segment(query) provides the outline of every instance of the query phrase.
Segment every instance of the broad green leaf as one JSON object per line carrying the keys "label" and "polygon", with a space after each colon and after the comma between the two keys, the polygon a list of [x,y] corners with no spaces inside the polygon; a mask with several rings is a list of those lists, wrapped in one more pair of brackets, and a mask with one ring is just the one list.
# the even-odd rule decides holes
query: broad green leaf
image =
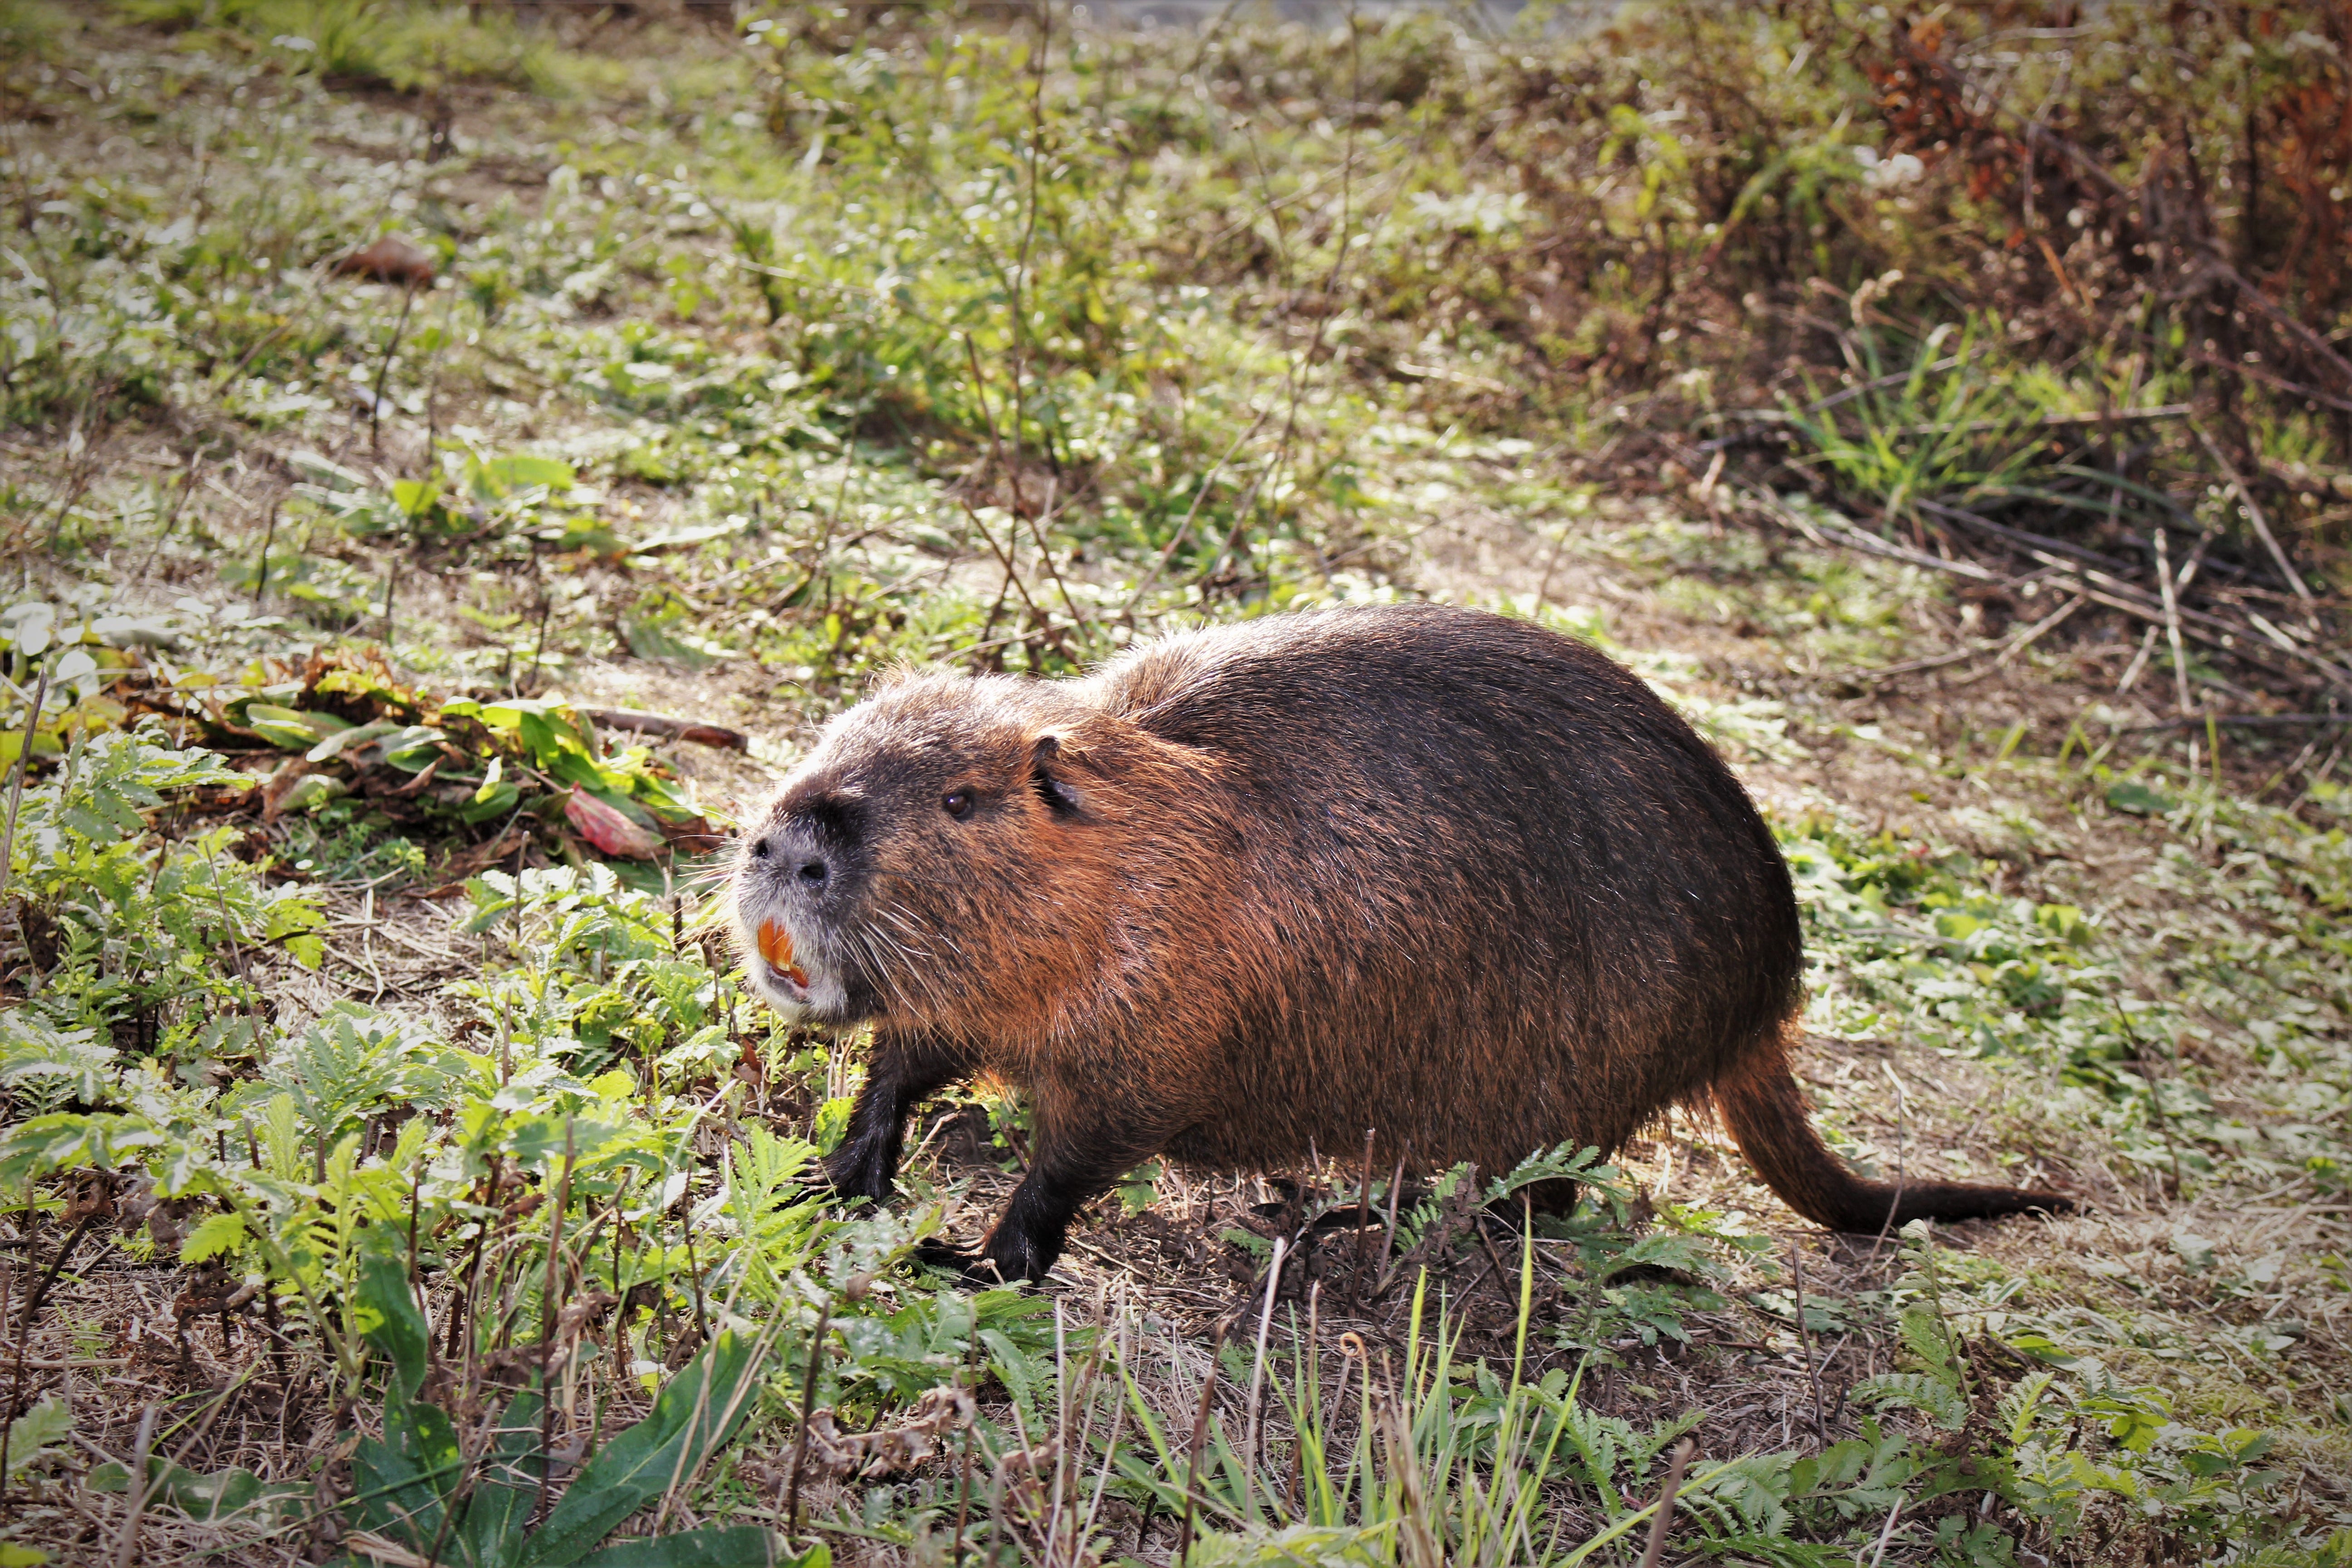
{"label": "broad green leaf", "polygon": [[392,488],[391,497],[394,505],[404,517],[413,520],[425,517],[439,500],[441,486],[438,479],[425,480],[396,480]]}
{"label": "broad green leaf", "polygon": [[429,1327],[416,1303],[404,1260],[395,1250],[397,1244],[385,1226],[373,1226],[363,1234],[359,1271],[359,1300],[376,1321],[362,1330],[367,1341],[392,1363],[397,1382],[394,1393],[402,1403],[416,1398],[430,1361]]}
{"label": "broad green leaf", "polygon": [[1203,1531],[1195,1539],[1186,1559],[1187,1568],[1375,1568],[1395,1561],[1393,1519],[1365,1525],[1295,1524],[1275,1531],[1228,1533]]}
{"label": "broad green leaf", "polygon": [[2105,793],[2105,800],[2110,808],[2128,815],[2144,816],[2159,815],[2172,811],[2179,804],[2174,798],[2137,781],[2126,779],[2116,781],[2109,785]]}
{"label": "broad green leaf", "polygon": [[457,1436],[447,1415],[434,1405],[409,1402],[395,1391],[385,1405],[383,1439],[362,1438],[352,1456],[353,1497],[361,1508],[362,1521],[373,1529],[412,1541],[421,1551],[439,1533],[445,1498],[455,1485],[464,1466]]}
{"label": "broad green leaf", "polygon": [[440,754],[439,744],[446,739],[445,732],[432,726],[412,725],[395,731],[386,735],[379,744],[384,763],[409,773],[417,773]]}
{"label": "broad green leaf", "polygon": [[47,1448],[67,1439],[74,1422],[69,1405],[52,1396],[44,1399],[7,1425],[7,1452],[10,1475],[20,1473]]}
{"label": "broad green leaf", "polygon": [[98,667],[96,659],[85,649],[77,647],[67,651],[56,659],[52,671],[52,688],[77,687],[81,696],[87,696],[96,689]]}
{"label": "broad green leaf", "polygon": [[555,459],[521,455],[513,455],[486,460],[473,466],[471,479],[476,495],[484,500],[500,499],[515,490],[538,486],[555,492],[572,489],[576,479],[571,467]]}
{"label": "broad green leaf", "polygon": [[510,1402],[475,1474],[473,1492],[457,1533],[461,1552],[478,1568],[502,1568],[519,1560],[527,1542],[527,1521],[537,1501],[545,1462],[541,1446],[542,1405],[538,1392],[528,1389]]}
{"label": "broad green leaf", "polygon": [[18,1187],[29,1180],[60,1170],[91,1166],[106,1170],[119,1169],[131,1152],[164,1146],[165,1138],[144,1116],[104,1113],[58,1113],[32,1118],[0,1137],[0,1183]]}
{"label": "broad green leaf", "polygon": [[1606,1262],[1603,1278],[1612,1278],[1627,1270],[1641,1267],[1673,1269],[1700,1275],[1719,1272],[1704,1237],[1661,1230],[1642,1237]]}
{"label": "broad green leaf", "polygon": [[821,1543],[799,1557],[773,1553],[768,1531],[753,1527],[721,1527],[712,1526],[656,1538],[620,1542],[579,1560],[578,1568],[830,1568],[830,1549]]}
{"label": "broad green leaf", "polygon": [[214,1257],[233,1253],[247,1234],[243,1219],[233,1211],[211,1215],[201,1222],[182,1244],[180,1257],[184,1264],[198,1263]]}
{"label": "broad green leaf", "polygon": [[559,712],[545,710],[519,711],[517,727],[520,739],[543,766],[552,766],[562,760],[572,760],[593,765],[584,736]]}
{"label": "broad green leaf", "polygon": [[400,731],[404,727],[387,720],[331,732],[305,753],[306,760],[315,763],[327,762],[343,754],[348,751]]}
{"label": "broad green leaf", "polygon": [[[314,1493],[310,1482],[264,1482],[251,1470],[236,1468],[207,1476],[169,1462],[154,1461],[150,1472],[149,1507],[173,1509],[195,1522],[215,1523],[255,1510],[272,1514],[299,1512]],[[109,1462],[93,1468],[86,1479],[90,1490],[118,1493],[129,1490],[129,1472],[123,1466]]]}
{"label": "broad green leaf", "polygon": [[0,614],[0,637],[9,639],[16,652],[28,658],[45,652],[55,637],[57,619],[56,609],[45,602],[35,601],[17,605]]}
{"label": "broad green leaf", "polygon": [[512,811],[520,799],[520,788],[510,782],[500,781],[488,786],[487,792],[457,808],[457,816],[469,824],[486,821],[507,815]]}
{"label": "broad green leaf", "polygon": [[299,779],[279,800],[279,810],[286,815],[308,815],[351,792],[351,785],[344,781],[324,774],[314,773]]}
{"label": "broad green leaf", "polygon": [[658,1394],[651,1415],[612,1440],[583,1469],[531,1540],[517,1568],[569,1568],[631,1513],[661,1497],[676,1479],[690,1478],[749,1411],[751,1381],[756,1374],[761,1342],[739,1331],[722,1331]]}
{"label": "broad green leaf", "polygon": [[253,701],[244,706],[243,725],[277,745],[289,750],[309,750],[330,736],[352,727],[345,721],[330,714],[291,709]]}
{"label": "broad green leaf", "polygon": [[[58,733],[50,730],[38,730],[34,735],[32,750],[37,758],[60,756],[65,748]],[[24,737],[20,731],[11,729],[0,734],[0,768],[14,763],[24,750]]]}

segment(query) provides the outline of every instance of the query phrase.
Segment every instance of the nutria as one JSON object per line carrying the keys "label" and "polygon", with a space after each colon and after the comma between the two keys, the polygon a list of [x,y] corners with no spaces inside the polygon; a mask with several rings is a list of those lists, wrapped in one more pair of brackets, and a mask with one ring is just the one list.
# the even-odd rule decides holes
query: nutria
{"label": "nutria", "polygon": [[1610,1151],[1671,1106],[1713,1104],[1764,1180],[1799,1213],[1839,1231],[2066,1206],[2056,1195],[1971,1185],[1867,1183],[1846,1172],[1817,1137],[1788,1062],[1803,967],[1799,913],[1788,868],[1757,808],[1719,757],[1642,681],[1595,649],[1520,619],[1417,605],[1274,616],[1151,642],[1081,680],[902,675],[838,718],[746,833],[732,894],[751,976],[786,1016],[829,1026],[876,1026],[868,1077],[828,1171],[841,1194],[881,1201],[890,1193],[908,1115],[928,1093],[982,1070],[1027,1090],[1034,1120],[1028,1170],[977,1261],[1004,1279],[1042,1277],[1079,1206],[1152,1155],[1225,1171],[1262,1167],[1380,1135],[1382,1160],[1499,1172],[1562,1142]]}

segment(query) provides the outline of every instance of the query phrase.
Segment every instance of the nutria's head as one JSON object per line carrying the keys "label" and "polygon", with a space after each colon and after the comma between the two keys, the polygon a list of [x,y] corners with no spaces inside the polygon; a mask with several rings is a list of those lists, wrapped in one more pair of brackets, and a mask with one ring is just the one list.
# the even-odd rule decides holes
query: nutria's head
{"label": "nutria's head", "polygon": [[873,1019],[950,1031],[1013,1022],[1004,1015],[1054,1008],[1054,996],[1084,979],[1090,927],[1097,963],[1109,894],[1103,874],[1122,812],[1117,753],[1126,741],[1152,744],[1126,723],[1084,703],[1073,686],[992,678],[930,676],[899,679],[837,719],[742,835],[732,887],[736,927],[752,982],[788,1017],[835,1026]]}

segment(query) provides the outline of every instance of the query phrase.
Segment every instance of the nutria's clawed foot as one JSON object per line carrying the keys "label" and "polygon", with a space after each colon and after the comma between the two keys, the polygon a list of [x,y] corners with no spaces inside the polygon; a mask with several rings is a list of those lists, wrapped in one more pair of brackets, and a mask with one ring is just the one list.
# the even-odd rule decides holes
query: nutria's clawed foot
{"label": "nutria's clawed foot", "polygon": [[[895,1158],[885,1163],[885,1150],[874,1146],[879,1140],[856,1140],[845,1143],[824,1162],[824,1170],[834,1194],[846,1205],[862,1200],[878,1206],[887,1203],[894,1192]],[[896,1150],[886,1152],[895,1157]]]}
{"label": "nutria's clawed foot", "polygon": [[999,1289],[1020,1282],[1021,1276],[1001,1274],[994,1263],[983,1254],[964,1252],[941,1240],[929,1239],[918,1244],[913,1254],[914,1260],[924,1267],[953,1275],[960,1289],[971,1291]]}

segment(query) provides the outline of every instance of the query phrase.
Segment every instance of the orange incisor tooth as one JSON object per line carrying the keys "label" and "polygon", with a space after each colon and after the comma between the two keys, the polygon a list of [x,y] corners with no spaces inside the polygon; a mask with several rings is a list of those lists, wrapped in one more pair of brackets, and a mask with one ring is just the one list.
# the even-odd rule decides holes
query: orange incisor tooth
{"label": "orange incisor tooth", "polygon": [[809,984],[805,973],[793,963],[793,946],[789,930],[779,921],[763,921],[758,931],[758,947],[761,956],[772,967],[785,973],[797,984],[804,987]]}

